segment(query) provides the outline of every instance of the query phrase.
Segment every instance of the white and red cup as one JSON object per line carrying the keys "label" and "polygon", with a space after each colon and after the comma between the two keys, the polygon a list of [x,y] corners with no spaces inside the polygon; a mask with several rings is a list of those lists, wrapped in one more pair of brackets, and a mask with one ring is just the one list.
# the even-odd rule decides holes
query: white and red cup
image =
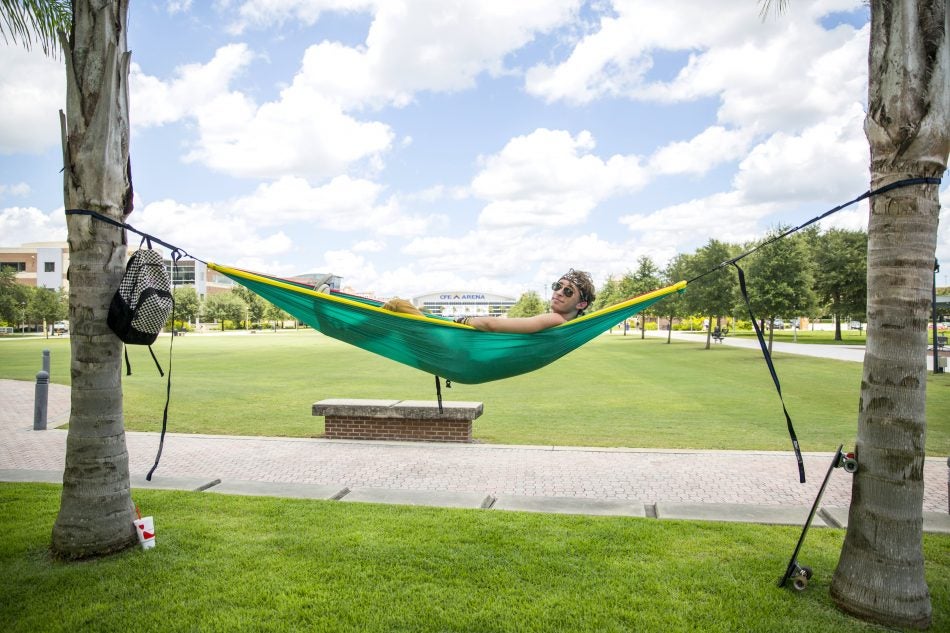
{"label": "white and red cup", "polygon": [[143,549],[155,548],[155,539],[154,522],[152,516],[148,516],[134,519],[133,522],[136,528],[139,542]]}

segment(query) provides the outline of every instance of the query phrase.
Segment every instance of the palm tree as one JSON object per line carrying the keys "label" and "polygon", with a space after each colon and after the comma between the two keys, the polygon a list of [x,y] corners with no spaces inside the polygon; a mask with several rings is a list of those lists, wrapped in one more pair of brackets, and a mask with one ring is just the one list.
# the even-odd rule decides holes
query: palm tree
{"label": "palm tree", "polygon": [[[839,608],[863,618],[893,626],[927,628],[931,621],[931,602],[924,574],[922,539],[923,469],[925,454],[926,339],[939,211],[938,184],[924,184],[895,190],[872,198],[868,234],[868,327],[855,452],[860,467],[854,477],[847,533],[830,592]],[[864,124],[871,151],[871,187],[876,188],[910,177],[939,178],[946,169],[950,147],[950,41],[946,0],[872,0],[871,9],[868,113]]]}
{"label": "palm tree", "polygon": [[[84,558],[121,550],[136,542],[123,419],[120,369],[121,343],[105,324],[112,294],[118,286],[127,259],[123,231],[82,216],[67,216],[70,251],[71,406],[61,505],[52,533],[53,553],[65,559]],[[64,166],[64,200],[66,209],[90,209],[121,221],[131,210],[132,192],[129,163],[128,73],[130,56],[126,46],[127,0],[94,3],[87,0],[37,2],[4,0],[0,8],[0,33],[29,47],[35,34],[47,54],[57,53],[54,34],[58,33],[67,66],[67,113],[60,113]]]}
{"label": "palm tree", "polygon": [[[831,586],[831,595],[838,607],[859,617],[891,626],[928,629],[933,611],[924,574],[922,543],[923,474],[926,422],[926,339],[940,203],[937,183],[892,190],[872,198],[868,234],[867,290],[868,331],[859,406],[858,429],[855,452],[860,467],[853,479],[847,534]],[[869,63],[869,92],[865,131],[869,142],[872,190],[908,178],[939,179],[946,169],[950,152],[950,26],[946,0],[872,0]],[[765,15],[771,0],[761,0]],[[788,3],[780,0],[779,11]]]}

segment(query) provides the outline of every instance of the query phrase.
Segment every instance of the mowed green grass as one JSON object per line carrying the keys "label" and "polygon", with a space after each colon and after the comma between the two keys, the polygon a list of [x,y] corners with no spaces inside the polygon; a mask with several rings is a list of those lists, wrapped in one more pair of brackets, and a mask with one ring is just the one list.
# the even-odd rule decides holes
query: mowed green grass
{"label": "mowed green grass", "polygon": [[[635,336],[602,336],[541,370],[510,379],[479,385],[456,385],[443,391],[444,400],[484,402],[485,414],[473,423],[476,440],[492,443],[707,449],[788,450],[790,443],[780,402],[760,351],[718,345],[707,351],[701,344]],[[188,335],[174,339],[169,429],[174,432],[309,437],[323,434],[323,420],[311,416],[311,404],[325,398],[416,399],[435,401],[434,377],[309,331],[224,335]],[[839,444],[854,445],[862,364],[777,353],[773,354],[786,404],[804,451],[831,451]],[[160,427],[166,387],[144,347],[129,346],[134,375],[123,377],[127,429],[157,431]],[[68,383],[68,341],[62,339],[0,342],[0,377],[31,380],[39,368],[42,348],[51,349],[53,382]],[[937,456],[950,455],[950,374],[928,375],[927,454]],[[153,346],[164,367],[168,368],[168,336]]]}
{"label": "mowed green grass", "polygon": [[[42,633],[49,631],[195,631],[472,632],[539,632],[702,631],[708,633],[751,631],[867,632],[884,630],[841,614],[829,598],[829,586],[845,532],[833,529],[812,529],[800,556],[815,572],[805,593],[776,587],[799,534],[797,527],[409,507],[292,499],[229,496],[206,493],[133,490],[133,498],[145,514],[155,516],[156,549],[136,550],[94,561],[64,564],[49,558],[50,533],[59,505],[60,487],[40,484],[0,484],[0,631]],[[933,605],[933,631],[950,631],[950,536],[929,534],[924,536],[925,571]]]}

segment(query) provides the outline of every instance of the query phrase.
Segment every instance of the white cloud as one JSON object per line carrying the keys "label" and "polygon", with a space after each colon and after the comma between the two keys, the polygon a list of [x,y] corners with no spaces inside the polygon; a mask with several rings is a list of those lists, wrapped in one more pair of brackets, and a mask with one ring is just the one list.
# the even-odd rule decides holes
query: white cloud
{"label": "white cloud", "polygon": [[[667,5],[650,0],[614,1],[612,14],[600,19],[599,28],[579,41],[565,60],[555,64],[538,64],[526,74],[526,91],[547,100],[584,104],[606,97],[674,102],[713,98],[720,99],[719,123],[767,131],[795,125],[808,125],[846,106],[865,91],[866,74],[854,70],[866,66],[868,31],[843,27],[828,32],[817,22],[824,14],[860,7],[859,0],[795,2],[785,14],[762,21],[754,6],[729,0],[681,0],[672,12]],[[688,61],[671,81],[658,80],[651,77],[658,53],[689,53]]]}
{"label": "white cloud", "polygon": [[187,119],[197,122],[197,135],[184,157],[185,162],[199,162],[214,170],[238,177],[257,178],[276,178],[288,174],[317,178],[325,178],[345,171],[353,164],[364,160],[369,168],[378,169],[382,154],[390,149],[394,135],[385,123],[360,121],[343,112],[339,102],[317,91],[298,74],[293,83],[282,91],[278,100],[258,105],[246,94],[230,89],[231,82],[250,66],[255,57],[245,44],[232,44],[219,48],[208,64],[190,64],[176,68],[174,78],[169,81],[147,75],[133,64],[130,80],[132,123],[137,127],[163,125]]}
{"label": "white cloud", "polygon": [[363,240],[353,244],[352,250],[356,252],[366,252],[370,253],[383,251],[386,247],[386,243],[379,240]]}
{"label": "white cloud", "polygon": [[627,226],[640,243],[672,245],[678,252],[689,252],[712,238],[735,243],[741,243],[754,238],[761,233],[760,222],[777,209],[777,205],[769,202],[749,203],[744,202],[739,192],[717,194],[666,207],[647,214],[628,215],[619,218],[620,223]]}
{"label": "white cloud", "polygon": [[795,135],[779,132],[754,148],[741,163],[733,183],[747,202],[766,201],[794,201],[833,200],[843,195],[856,194],[866,189],[868,181],[869,150],[863,131],[864,111],[855,103],[849,110],[806,129],[800,134]]}
{"label": "white cloud", "polygon": [[169,14],[184,13],[188,12],[191,8],[192,0],[169,0],[167,4],[167,10]]}
{"label": "white cloud", "polygon": [[719,126],[712,126],[688,141],[677,141],[660,148],[649,158],[649,169],[653,172],[666,175],[681,174],[703,174],[722,163],[736,160],[746,155],[753,134],[747,130],[732,130]]}
{"label": "white cloud", "polygon": [[227,212],[217,205],[197,203],[187,204],[165,199],[149,203],[130,217],[130,221],[137,229],[159,237],[164,241],[174,245],[201,259],[233,264],[248,258],[275,257],[289,254],[293,245],[289,237],[281,231],[267,232],[246,219]]}
{"label": "white cloud", "polygon": [[260,185],[252,194],[230,202],[228,207],[248,221],[260,226],[275,225],[290,222],[304,222],[316,229],[330,229],[340,231],[364,231],[385,235],[406,236],[417,235],[425,231],[432,218],[404,213],[394,198],[379,202],[382,186],[368,180],[339,176],[322,186],[314,187],[303,179],[287,176],[273,182]]}
{"label": "white cloud", "polygon": [[281,3],[243,3],[234,30],[295,20],[308,24],[314,23],[324,11],[367,11],[372,13],[372,21],[364,45],[357,47],[326,41],[313,45],[306,51],[301,71],[295,82],[340,104],[346,109],[389,104],[405,106],[418,91],[452,92],[473,87],[478,76],[483,73],[498,75],[506,72],[505,57],[531,41],[535,36],[560,26],[579,9],[579,0],[484,0],[477,2],[462,0],[431,0],[362,2],[300,0]]}
{"label": "white cloud", "polygon": [[19,45],[0,43],[0,101],[3,105],[3,114],[0,118],[0,154],[14,154],[21,153],[38,154],[59,145],[61,137],[59,111],[65,109],[66,81],[65,65],[62,59],[51,59],[36,48],[28,52]]}
{"label": "white cloud", "polygon": [[357,12],[369,10],[376,4],[378,0],[283,0],[279,2],[262,2],[255,0],[247,0],[240,3],[236,10],[228,6],[224,7],[233,18],[228,28],[229,32],[236,35],[252,28],[263,28],[283,25],[289,21],[296,21],[308,26],[314,24],[322,13],[332,11]]}
{"label": "white cloud", "polygon": [[950,184],[944,178],[944,185],[939,194],[940,200],[942,201],[939,218],[938,234],[936,248],[937,259],[941,264],[942,271],[938,276],[938,285],[946,286],[950,286],[947,280],[950,278]]}
{"label": "white cloud", "polygon": [[66,228],[65,217],[61,208],[50,213],[46,213],[34,207],[7,207],[0,210],[0,244],[7,246],[18,246],[24,243],[35,242],[66,241]]}
{"label": "white cloud", "polygon": [[22,182],[21,182],[10,185],[0,184],[0,199],[6,196],[15,197],[25,197],[31,194],[32,190],[29,184]]}
{"label": "white cloud", "polygon": [[[212,59],[206,64],[186,64],[175,69],[173,79],[167,81],[145,74],[137,63],[131,63],[129,80],[131,121],[132,127],[146,127],[171,123],[194,115],[205,103],[227,101],[224,96],[229,94],[229,85],[238,75],[246,70],[255,57],[245,44],[231,44],[219,48]],[[231,100],[243,100],[242,96],[231,93]],[[222,115],[227,116],[226,110]]]}
{"label": "white cloud", "polygon": [[483,226],[517,226],[522,225],[556,227],[582,223],[597,204],[610,196],[639,189],[647,180],[636,156],[615,155],[604,160],[592,153],[595,144],[591,133],[583,131],[574,136],[566,131],[539,129],[528,135],[514,138],[497,154],[484,159],[484,168],[472,181],[471,189],[474,195],[490,201],[482,211],[478,222]]}
{"label": "white cloud", "polygon": [[201,134],[196,146],[185,158],[190,161],[200,161],[209,167],[235,176],[273,178],[286,174],[316,178],[323,178],[346,171],[352,164],[364,160],[376,169],[383,153],[390,149],[394,135],[388,125],[380,122],[362,122],[344,113],[337,104],[295,82],[293,86],[283,91],[280,100],[255,108],[242,97],[220,98],[206,104],[195,113]]}

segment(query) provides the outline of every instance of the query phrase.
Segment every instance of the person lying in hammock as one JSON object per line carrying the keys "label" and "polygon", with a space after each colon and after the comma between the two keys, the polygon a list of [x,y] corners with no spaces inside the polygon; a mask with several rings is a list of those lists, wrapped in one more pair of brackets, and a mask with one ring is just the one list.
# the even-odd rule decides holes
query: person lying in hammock
{"label": "person lying in hammock", "polygon": [[[515,318],[481,316],[471,317],[458,317],[455,321],[483,331],[518,333],[533,333],[563,324],[583,314],[585,309],[595,300],[595,288],[591,277],[587,272],[571,269],[552,285],[552,294],[549,312],[531,317]],[[394,298],[381,307],[397,312],[416,314],[421,316],[426,315],[405,299]]]}

